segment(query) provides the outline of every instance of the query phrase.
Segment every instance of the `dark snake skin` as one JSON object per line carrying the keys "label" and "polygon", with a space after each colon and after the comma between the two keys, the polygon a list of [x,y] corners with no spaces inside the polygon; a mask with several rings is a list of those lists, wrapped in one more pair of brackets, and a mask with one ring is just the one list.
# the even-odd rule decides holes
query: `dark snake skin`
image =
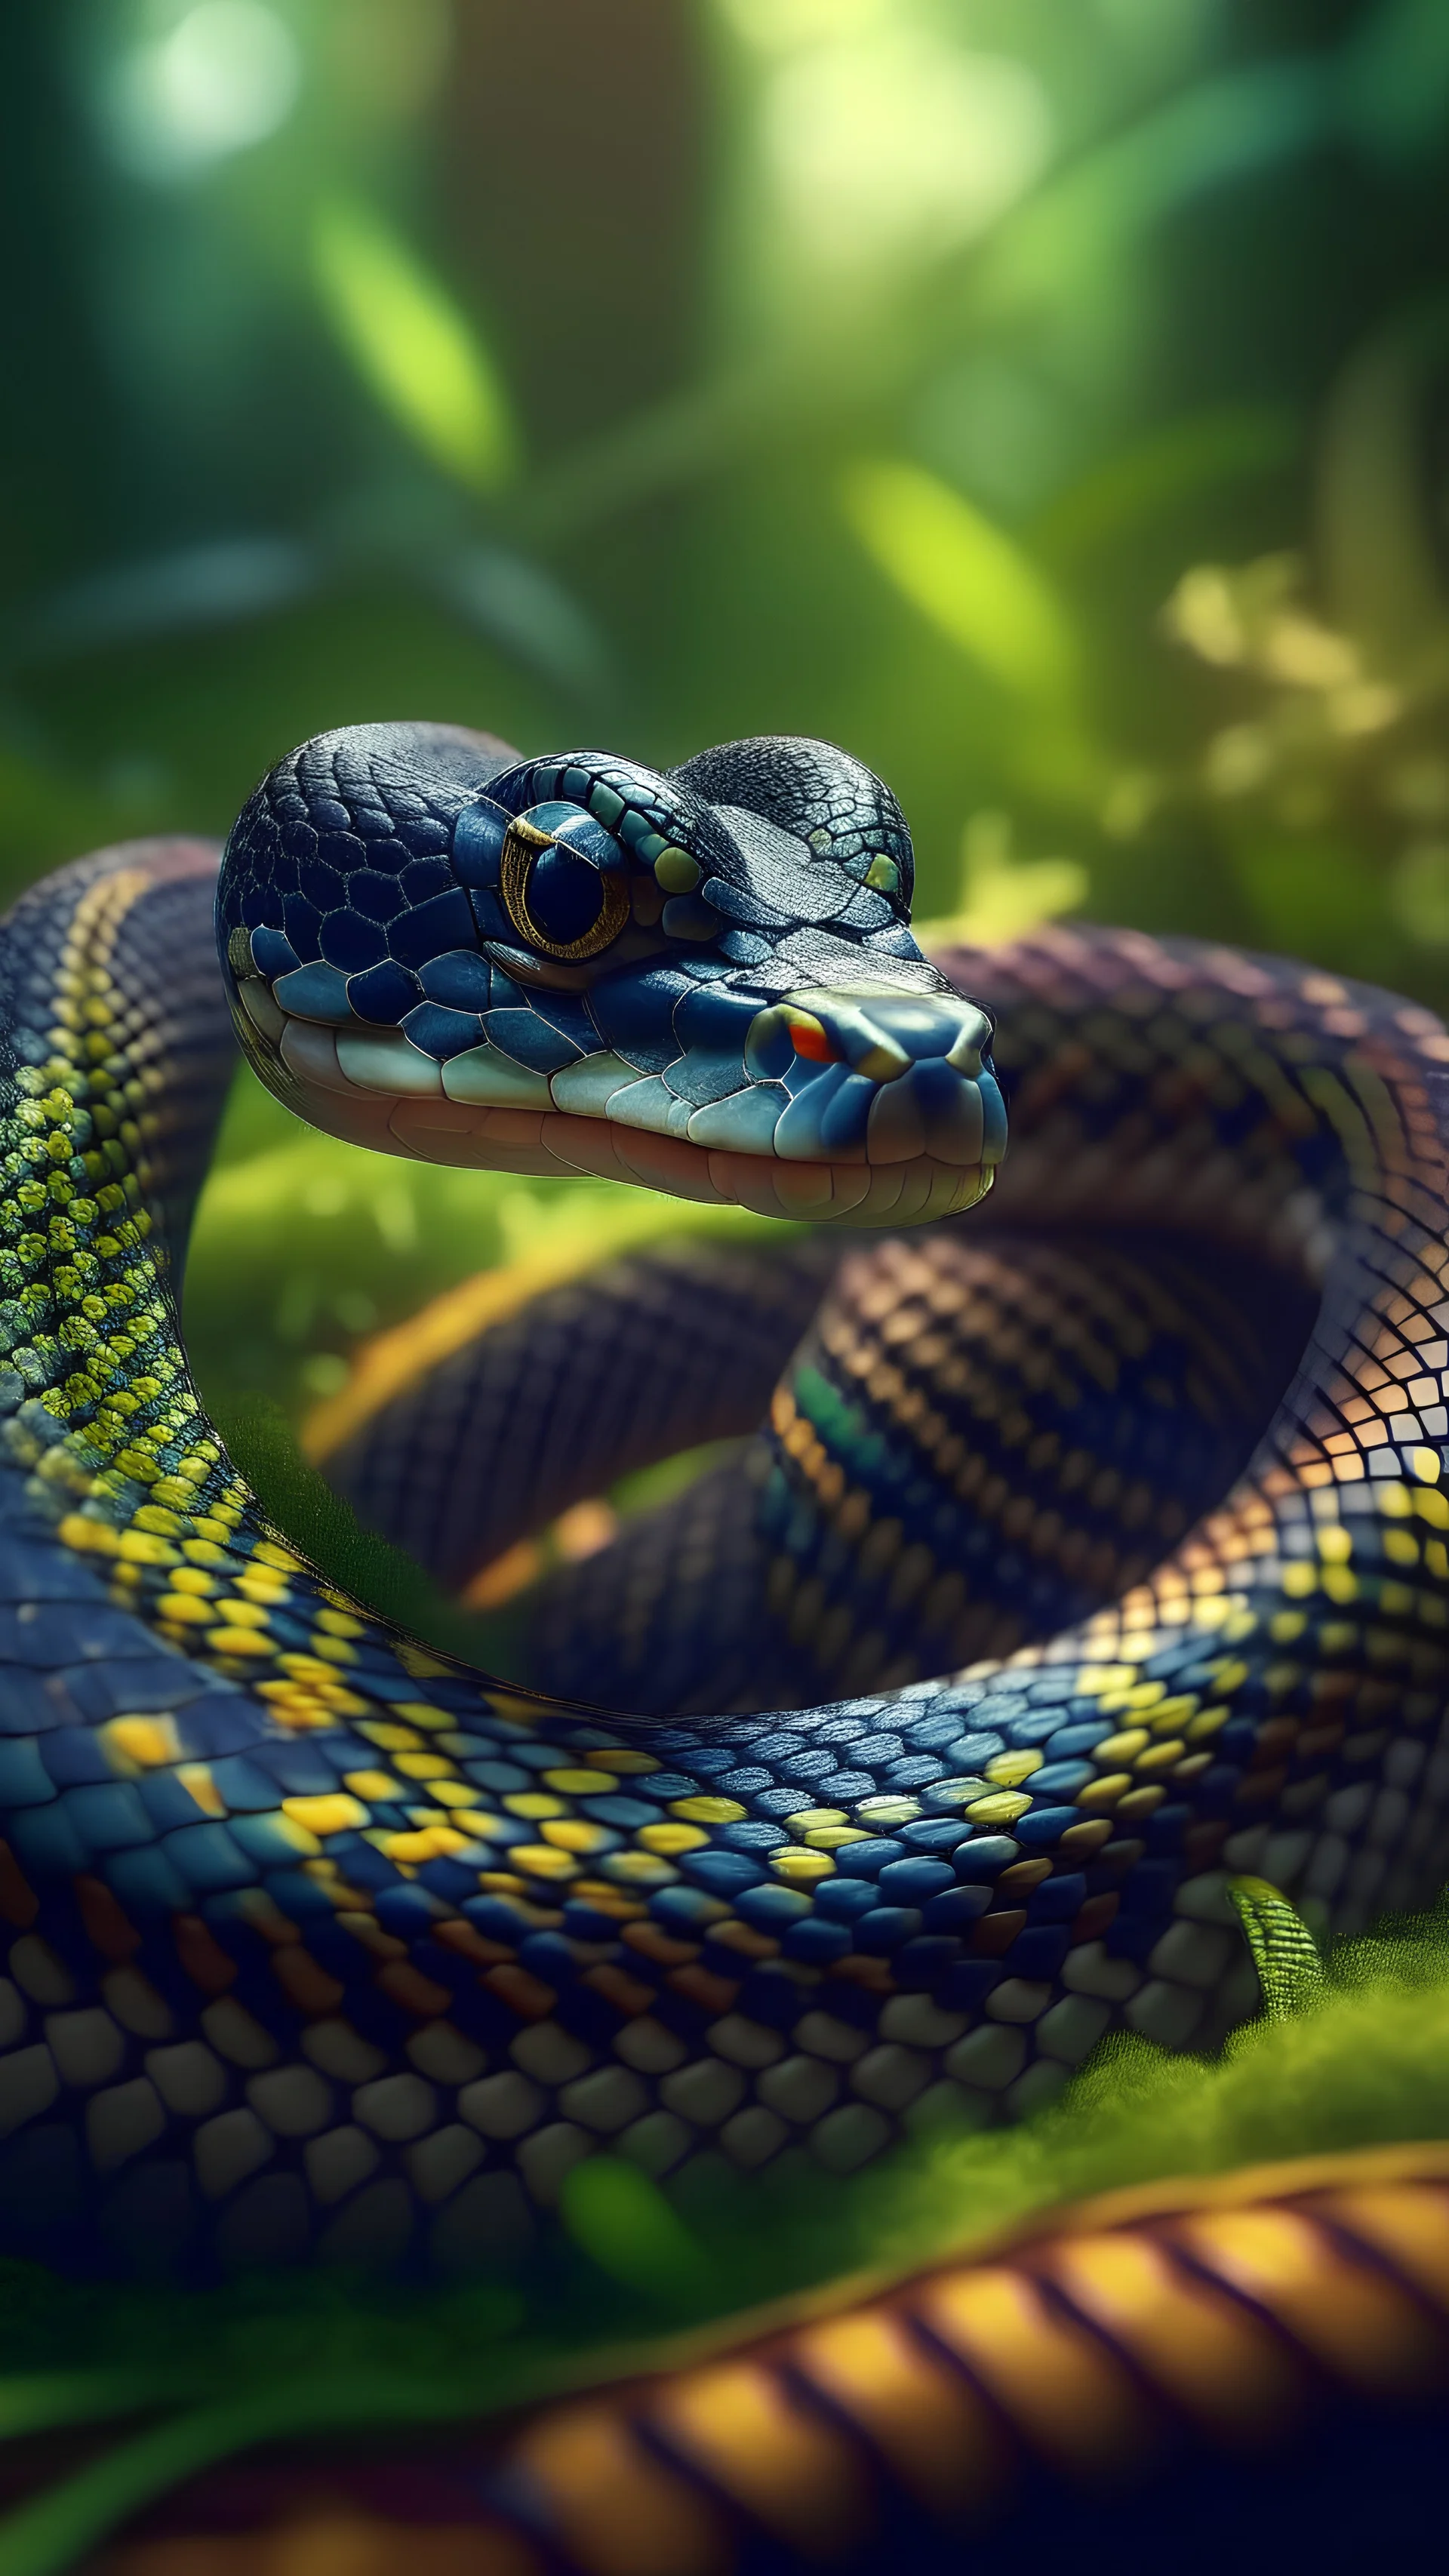
{"label": "dark snake skin", "polygon": [[[532,1673],[549,1691],[659,1712],[808,1707],[829,1689],[893,1688],[1046,1638],[1125,1593],[1240,1473],[1306,1339],[1314,1307],[1299,1283],[1231,1259],[1212,1265],[1167,1238],[983,1236],[969,1221],[847,1258],[755,1441],[579,1565],[560,1567],[543,1582],[531,1617]],[[922,1455],[922,1433],[957,1445],[950,1501]]]}
{"label": "dark snake skin", "polygon": [[[949,964],[952,981],[988,993],[1011,1051],[1013,1148],[994,1195],[1004,1223],[1174,1233],[1313,1281],[1322,1302],[1298,1368],[1242,1477],[1120,1600],[1003,1663],[769,1719],[623,1720],[536,1699],[449,1666],[339,1595],[268,1526],[202,1415],[177,1335],[172,1291],[185,1213],[222,1087],[206,852],[141,844],[65,871],[25,897],[5,928],[0,1505],[0,1909],[12,1935],[0,2004],[0,2204],[10,2241],[77,2264],[116,2264],[138,2239],[201,2267],[321,2256],[458,2263],[518,2246],[578,2160],[606,2144],[675,2188],[707,2167],[851,2170],[922,2119],[1016,2117],[1048,2099],[1114,2022],[1172,2047],[1203,2043],[1252,2006],[1223,1873],[1259,1869],[1347,1926],[1429,1895],[1445,1877],[1447,1554],[1445,1034],[1426,1011],[1306,969],[1125,933],[1069,931]],[[713,756],[685,788],[591,753],[500,769],[497,749],[385,727],[309,747],[247,808],[229,883],[267,910],[285,832],[315,834],[317,866],[289,921],[333,982],[222,898],[228,973],[258,1067],[338,1128],[402,1150],[601,1171],[877,1223],[958,1208],[995,1169],[985,1020],[910,949],[902,830],[842,766],[840,860],[821,850],[820,921],[800,932],[813,862],[754,832],[840,755]],[[328,928],[335,908],[372,903],[403,979],[435,937],[507,954],[504,1000],[476,974],[472,1070],[449,1090],[437,1021],[360,1025],[339,958],[379,942]],[[590,985],[533,986],[491,903],[538,925],[544,855],[555,934],[583,916],[577,871],[695,881]],[[546,1046],[524,1019],[568,1040],[562,1073],[503,1054]],[[951,1476],[945,1417],[918,1444]],[[609,931],[617,896],[583,888]],[[815,1136],[824,1162],[769,1141]]]}
{"label": "dark snake skin", "polygon": [[[521,1602],[528,1675],[551,1694],[662,1714],[810,1706],[827,1688],[890,1687],[1048,1636],[1126,1591],[1241,1472],[1309,1334],[1316,1300],[1304,1279],[1162,1233],[1029,1236],[982,1213],[919,1237],[841,1247],[831,1232],[772,1254],[680,1239],[586,1272],[470,1329],[471,1288],[449,1293],[363,1351],[350,1389],[316,1408],[305,1431],[309,1453],[363,1518],[457,1591],[498,1565],[508,1599],[530,1576],[519,1542],[636,1469],[700,1444],[756,1435],[585,1558],[559,1565]],[[918,1463],[920,1425],[933,1428],[938,1409],[954,1452],[954,1502]],[[846,1484],[868,1489],[841,1523]]]}
{"label": "dark snake skin", "polygon": [[[777,1256],[685,1241],[610,1263],[545,1293],[440,1359],[342,1438],[312,1444],[311,1453],[365,1522],[415,1554],[440,1583],[457,1591],[511,1545],[623,1476],[681,1450],[752,1431],[767,1408],[785,1362],[819,1302],[839,1256],[828,1242],[797,1244]],[[583,1697],[611,1699],[597,1682]]]}

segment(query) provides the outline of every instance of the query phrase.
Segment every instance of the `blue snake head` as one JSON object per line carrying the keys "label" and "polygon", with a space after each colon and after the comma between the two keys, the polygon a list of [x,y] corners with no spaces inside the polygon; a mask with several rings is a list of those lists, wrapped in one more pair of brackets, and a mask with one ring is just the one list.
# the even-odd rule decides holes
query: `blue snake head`
{"label": "blue snake head", "polygon": [[287,1104],[330,1132],[390,1152],[529,1173],[600,1173],[693,1199],[737,1201],[766,1214],[900,1224],[957,1212],[983,1196],[1005,1149],[1005,1116],[989,1053],[992,1023],[921,955],[909,931],[912,844],[895,798],[865,766],[824,743],[771,737],[710,750],[667,775],[595,750],[523,761],[492,738],[438,725],[354,727],[317,737],[274,768],[249,800],[228,841],[218,893],[218,938],[239,1040],[261,1078]]}

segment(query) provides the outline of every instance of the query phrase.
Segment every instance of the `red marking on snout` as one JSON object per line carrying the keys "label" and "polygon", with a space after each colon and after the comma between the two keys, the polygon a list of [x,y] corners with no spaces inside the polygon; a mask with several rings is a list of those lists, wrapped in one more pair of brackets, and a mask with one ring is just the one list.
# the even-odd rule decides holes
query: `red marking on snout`
{"label": "red marking on snout", "polygon": [[824,1031],[792,1023],[790,1032],[794,1049],[797,1055],[808,1060],[820,1062],[838,1062],[843,1060]]}

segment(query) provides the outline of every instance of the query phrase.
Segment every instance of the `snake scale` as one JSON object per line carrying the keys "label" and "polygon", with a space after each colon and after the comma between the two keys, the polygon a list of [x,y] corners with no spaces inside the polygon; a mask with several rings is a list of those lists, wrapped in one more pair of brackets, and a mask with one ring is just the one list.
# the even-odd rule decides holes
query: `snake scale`
{"label": "snake scale", "polygon": [[[841,1261],[836,1228],[772,1257],[683,1241],[601,1266],[475,1329],[474,1282],[369,1345],[347,1389],[307,1418],[309,1450],[362,1516],[472,1602],[512,1602],[516,1654],[549,1694],[660,1714],[808,1707],[847,1688],[897,1686],[1050,1636],[1119,1594],[1235,1481],[1307,1337],[1314,1308],[1302,1282],[1154,1230],[1037,1233],[985,1222],[985,1210],[917,1237],[856,1238]],[[596,1498],[614,1473],[667,1456],[687,1441],[750,1433],[667,1498],[612,1529]],[[912,1467],[918,1424],[955,1461],[954,1489]],[[672,1329],[682,1297],[690,1302],[690,1334]],[[506,1293],[508,1271],[475,1284]]]}
{"label": "snake scale", "polygon": [[[9,2246],[110,2269],[140,2240],[200,2270],[321,2258],[452,2265],[510,2255],[548,2215],[572,2166],[603,2145],[675,2188],[705,2167],[856,2169],[922,2120],[1015,2118],[1048,2100],[1113,2025],[1176,2048],[1207,2045],[1254,2004],[1224,1873],[1260,1871],[1346,1929],[1438,1890],[1449,1853],[1449,1756],[1439,1747],[1449,1663],[1448,1037],[1428,1011],[1319,972],[1181,941],[1078,928],[929,964],[910,937],[911,843],[895,799],[859,762],[819,744],[767,739],[710,752],[665,775],[596,751],[526,761],[487,735],[401,724],[324,735],[278,765],[246,805],[222,860],[200,843],[133,843],[65,868],[20,898],[2,931],[0,1009],[6,1049],[0,1253],[0,1903],[10,1950],[0,1997],[0,2216]],[[932,1583],[979,1529],[1046,1569],[1028,1642],[940,1677],[849,1673],[848,1618],[832,1632],[843,1687],[823,1705],[682,1721],[549,1701],[449,1664],[339,1593],[270,1525],[203,1414],[176,1322],[185,1230],[232,1061],[210,930],[213,903],[231,1020],[262,1081],[314,1123],[384,1151],[531,1173],[582,1172],[858,1231],[961,1216],[1033,1237],[1036,1295],[1054,1232],[1090,1283],[1094,1237],[1177,1249],[1245,1302],[1309,1319],[1270,1413],[1218,1492],[1204,1452],[1171,1514],[1172,1455],[1102,1484],[1026,1342],[1022,1400],[993,1416],[994,1466],[964,1436],[955,1306],[877,1264],[875,1325],[915,1297],[916,1372],[852,1371],[849,1332],[796,1379],[775,1421],[815,1640],[874,1533],[878,1576],[933,1532]],[[798,2532],[744,2501],[763,2565],[794,2565]],[[1099,1562],[1068,1545],[1082,1511],[1121,1525]],[[1042,1605],[1085,1580],[1095,1606],[1045,1634]],[[970,1611],[964,1578],[935,1599],[937,1630]],[[836,2449],[875,2438],[835,2399]],[[727,2564],[707,2536],[659,2566]],[[547,2563],[603,2567],[576,2532]]]}

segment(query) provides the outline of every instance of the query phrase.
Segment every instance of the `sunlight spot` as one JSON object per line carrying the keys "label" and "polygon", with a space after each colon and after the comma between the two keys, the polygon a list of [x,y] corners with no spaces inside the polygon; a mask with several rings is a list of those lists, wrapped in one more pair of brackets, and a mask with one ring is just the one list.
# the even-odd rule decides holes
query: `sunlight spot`
{"label": "sunlight spot", "polygon": [[761,51],[783,52],[803,45],[836,40],[884,17],[891,0],[720,0],[722,14],[738,36]]}
{"label": "sunlight spot", "polygon": [[964,52],[922,31],[898,29],[853,42],[814,48],[777,72],[765,93],[764,148],[785,208],[806,248],[821,264],[844,269],[883,254],[948,248],[973,236],[1025,192],[1046,164],[1051,142],[1050,111],[1041,85],[1027,66],[1008,57]]}
{"label": "sunlight spot", "polygon": [[201,0],[160,40],[133,48],[117,64],[108,105],[113,147],[119,159],[139,176],[162,181],[186,176],[211,163],[265,141],[288,120],[300,94],[303,68],[295,37],[280,15],[261,0]]}
{"label": "sunlight spot", "polygon": [[303,1364],[300,1375],[307,1394],[322,1398],[336,1393],[347,1381],[349,1374],[348,1362],[340,1354],[319,1352],[311,1355]]}

